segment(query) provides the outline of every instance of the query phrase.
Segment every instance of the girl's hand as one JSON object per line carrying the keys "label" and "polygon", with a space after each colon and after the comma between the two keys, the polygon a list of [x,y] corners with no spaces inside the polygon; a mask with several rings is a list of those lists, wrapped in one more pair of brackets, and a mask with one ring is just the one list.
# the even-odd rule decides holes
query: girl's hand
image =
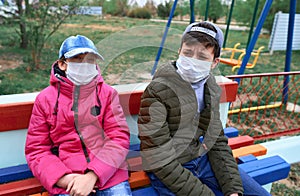
{"label": "girl's hand", "polygon": [[96,182],[98,178],[96,174],[92,171],[91,171],[87,173],[86,174],[75,177],[68,185],[66,191],[70,193],[71,196],[86,196],[93,192],[94,187]]}
{"label": "girl's hand", "polygon": [[64,176],[60,178],[56,184],[57,186],[62,188],[67,189],[68,184],[76,177],[81,175],[79,174],[67,174],[65,175]]}

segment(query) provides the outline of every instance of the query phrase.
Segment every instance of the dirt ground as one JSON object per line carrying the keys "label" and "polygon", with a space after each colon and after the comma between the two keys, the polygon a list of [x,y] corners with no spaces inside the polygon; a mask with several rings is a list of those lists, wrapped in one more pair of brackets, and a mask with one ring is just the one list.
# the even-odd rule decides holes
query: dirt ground
{"label": "dirt ground", "polygon": [[[7,55],[3,56],[5,55],[0,55],[0,72],[4,72],[2,71],[9,69],[13,69],[17,67],[23,63],[20,56],[14,54],[10,55],[5,54]],[[0,45],[0,50],[2,47],[2,45]]]}
{"label": "dirt ground", "polygon": [[114,31],[112,32],[123,30],[121,29],[125,29],[123,27],[119,26],[99,25],[94,25],[96,24],[90,25],[74,24],[63,24],[62,26],[74,28],[78,27],[83,28],[95,29],[103,31]]}
{"label": "dirt ground", "polygon": [[6,60],[0,59],[0,72],[2,72],[8,69],[13,69],[19,66],[22,62],[18,60]]}

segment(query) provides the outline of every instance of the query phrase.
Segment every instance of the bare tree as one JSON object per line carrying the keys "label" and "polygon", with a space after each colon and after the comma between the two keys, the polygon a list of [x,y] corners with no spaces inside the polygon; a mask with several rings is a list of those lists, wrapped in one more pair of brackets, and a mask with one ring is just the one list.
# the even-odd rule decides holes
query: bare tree
{"label": "bare tree", "polygon": [[29,0],[16,0],[16,3],[18,10],[17,20],[19,24],[19,28],[17,31],[20,37],[20,47],[25,49],[29,47],[31,51],[31,55],[33,63],[29,69],[40,69],[41,56],[42,52],[47,41],[59,28],[63,22],[67,19],[82,2],[82,0],[61,0],[63,1],[55,0],[40,0],[34,4],[29,4]]}

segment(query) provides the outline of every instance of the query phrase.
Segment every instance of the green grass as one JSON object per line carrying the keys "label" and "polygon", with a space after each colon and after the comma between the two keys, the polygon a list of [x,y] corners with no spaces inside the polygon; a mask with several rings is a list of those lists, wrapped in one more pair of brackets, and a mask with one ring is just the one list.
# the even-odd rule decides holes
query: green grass
{"label": "green grass", "polygon": [[286,181],[289,185],[290,183],[290,187],[289,187],[282,183],[278,182],[273,183],[271,191],[271,194],[274,196],[300,196],[299,177],[300,179],[300,163],[296,163],[298,164],[292,164],[291,166],[291,170],[289,174],[289,176]]}
{"label": "green grass", "polygon": [[271,194],[274,196],[300,196],[300,190],[296,190],[296,188],[290,188],[285,185],[286,184],[275,183],[272,185]]}
{"label": "green grass", "polygon": [[0,73],[0,79],[1,83],[0,86],[0,90],[1,94],[16,94],[21,92],[24,93],[40,91],[40,90],[49,85],[49,75],[50,71],[48,70],[41,70],[29,72],[24,71],[24,67],[21,66],[13,70],[6,70],[5,73]]}

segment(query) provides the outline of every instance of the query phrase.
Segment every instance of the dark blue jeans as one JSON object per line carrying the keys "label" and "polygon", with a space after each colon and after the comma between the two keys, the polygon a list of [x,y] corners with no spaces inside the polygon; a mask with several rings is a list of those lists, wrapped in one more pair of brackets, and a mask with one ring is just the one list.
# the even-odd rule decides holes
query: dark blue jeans
{"label": "dark blue jeans", "polygon": [[[210,164],[208,160],[207,155],[203,155],[203,156],[197,158],[191,161],[184,164],[183,165],[186,169],[190,170],[202,183],[206,185],[214,192],[216,196],[223,196],[223,194],[211,168]],[[269,194],[265,189],[246,173],[242,170],[239,170],[243,185],[244,191],[244,196],[270,196],[270,192]],[[169,196],[175,196],[175,194],[170,191],[153,173],[148,173],[148,175],[151,181],[151,183],[154,188],[158,193],[158,195]]]}
{"label": "dark blue jeans", "polygon": [[[132,195],[129,183],[128,181],[124,181],[124,182],[118,184],[112,187],[108,188],[104,190],[97,190],[96,193],[92,193],[88,195],[90,196],[118,196],[116,195],[125,196],[130,196]],[[54,196],[71,196],[68,194],[58,194]]]}

